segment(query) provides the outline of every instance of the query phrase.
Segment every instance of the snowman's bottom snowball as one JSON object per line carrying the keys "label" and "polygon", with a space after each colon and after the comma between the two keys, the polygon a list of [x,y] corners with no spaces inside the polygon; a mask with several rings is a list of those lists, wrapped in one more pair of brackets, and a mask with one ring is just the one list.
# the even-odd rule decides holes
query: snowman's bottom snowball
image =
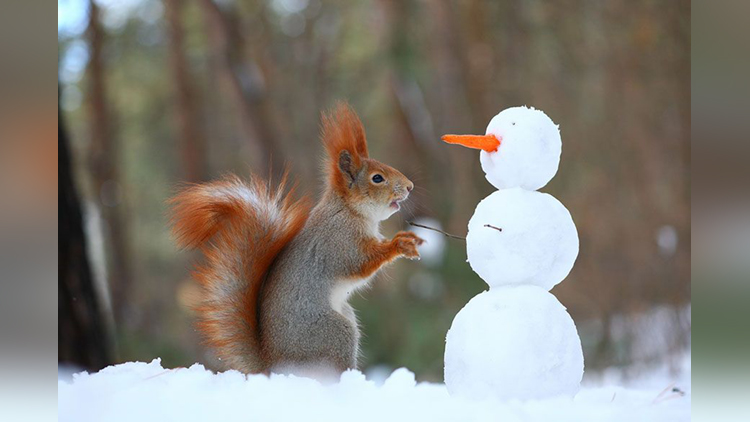
{"label": "snowman's bottom snowball", "polygon": [[445,355],[445,383],[451,395],[475,398],[532,399],[563,395],[575,395],[579,389],[583,373],[583,357],[580,339],[573,321],[565,309],[555,297],[544,289],[535,286],[494,287],[476,296],[457,314],[447,335]]}

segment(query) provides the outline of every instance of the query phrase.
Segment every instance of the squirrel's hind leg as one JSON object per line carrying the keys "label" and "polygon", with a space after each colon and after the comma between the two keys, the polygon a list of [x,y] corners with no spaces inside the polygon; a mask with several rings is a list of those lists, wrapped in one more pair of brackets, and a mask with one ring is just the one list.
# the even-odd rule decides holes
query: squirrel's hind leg
{"label": "squirrel's hind leg", "polygon": [[276,373],[291,374],[313,378],[325,382],[338,381],[340,374],[348,369],[356,369],[359,340],[359,332],[355,322],[332,310],[323,314],[315,322],[309,326],[304,338],[297,339],[297,345],[288,345],[282,348],[277,346],[277,352],[271,365],[271,372]]}

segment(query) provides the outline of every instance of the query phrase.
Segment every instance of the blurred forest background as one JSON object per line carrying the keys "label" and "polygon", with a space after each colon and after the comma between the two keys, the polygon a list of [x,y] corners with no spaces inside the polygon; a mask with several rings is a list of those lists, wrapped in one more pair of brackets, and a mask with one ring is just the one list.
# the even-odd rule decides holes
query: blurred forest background
{"label": "blurred forest background", "polygon": [[[177,250],[169,234],[165,202],[181,183],[206,181],[228,173],[278,173],[287,162],[304,191],[321,191],[318,132],[320,113],[340,98],[350,102],[364,121],[372,156],[401,170],[418,185],[406,208],[382,225],[385,235],[406,228],[405,220],[421,218],[461,236],[477,203],[495,189],[484,179],[476,151],[441,144],[443,133],[483,133],[489,120],[502,109],[523,104],[543,109],[561,128],[563,151],[559,173],[545,188],[569,209],[580,233],[580,255],[569,277],[552,291],[574,317],[581,335],[588,374],[613,366],[626,367],[663,362],[690,347],[690,2],[686,0],[566,0],[562,1],[396,0],[58,0],[58,20],[61,142],[69,141],[73,179],[79,196],[93,283],[101,299],[102,326],[109,334],[108,354],[97,364],[161,357],[165,366],[184,366],[199,362],[221,369],[194,332],[190,305],[195,301],[196,287],[190,280],[190,268],[197,255]],[[444,337],[456,312],[487,286],[469,269],[463,241],[438,238],[428,260],[398,263],[379,276],[371,289],[353,299],[364,331],[362,368],[373,373],[407,365],[422,380],[442,381]],[[59,343],[68,340],[61,327]]]}

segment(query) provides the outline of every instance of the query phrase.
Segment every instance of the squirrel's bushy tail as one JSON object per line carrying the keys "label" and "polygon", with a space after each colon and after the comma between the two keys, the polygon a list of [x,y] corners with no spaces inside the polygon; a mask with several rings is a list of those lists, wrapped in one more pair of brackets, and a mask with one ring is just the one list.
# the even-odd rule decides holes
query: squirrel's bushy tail
{"label": "squirrel's bushy tail", "polygon": [[297,235],[304,225],[310,208],[307,198],[294,202],[291,192],[285,194],[286,174],[276,190],[254,177],[247,182],[233,176],[215,182],[190,186],[171,199],[173,232],[182,247],[201,249],[206,261],[195,269],[194,277],[203,288],[203,301],[197,309],[199,318],[198,327],[220,359],[231,368],[247,373],[265,371],[264,360],[260,353],[258,314],[259,297],[269,269],[279,252]]}

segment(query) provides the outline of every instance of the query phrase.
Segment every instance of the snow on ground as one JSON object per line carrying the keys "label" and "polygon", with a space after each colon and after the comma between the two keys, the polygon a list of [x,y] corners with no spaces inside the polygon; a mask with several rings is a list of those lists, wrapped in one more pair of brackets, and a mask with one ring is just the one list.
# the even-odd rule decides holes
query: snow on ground
{"label": "snow on ground", "polygon": [[268,377],[261,375],[246,376],[236,371],[213,373],[197,363],[189,368],[164,369],[158,358],[150,363],[133,362],[109,367],[95,374],[76,374],[71,381],[58,380],[58,421],[92,422],[197,421],[361,421],[550,421],[689,421],[691,412],[690,375],[690,358],[688,354],[682,362],[686,369],[676,378],[665,371],[654,371],[642,385],[631,381],[628,388],[606,384],[613,379],[620,380],[613,374],[587,381],[574,399],[562,397],[542,400],[516,401],[474,400],[449,396],[444,384],[416,383],[413,374],[404,368],[394,371],[380,387],[357,370],[343,373],[340,383],[326,386],[310,379],[278,375]]}

